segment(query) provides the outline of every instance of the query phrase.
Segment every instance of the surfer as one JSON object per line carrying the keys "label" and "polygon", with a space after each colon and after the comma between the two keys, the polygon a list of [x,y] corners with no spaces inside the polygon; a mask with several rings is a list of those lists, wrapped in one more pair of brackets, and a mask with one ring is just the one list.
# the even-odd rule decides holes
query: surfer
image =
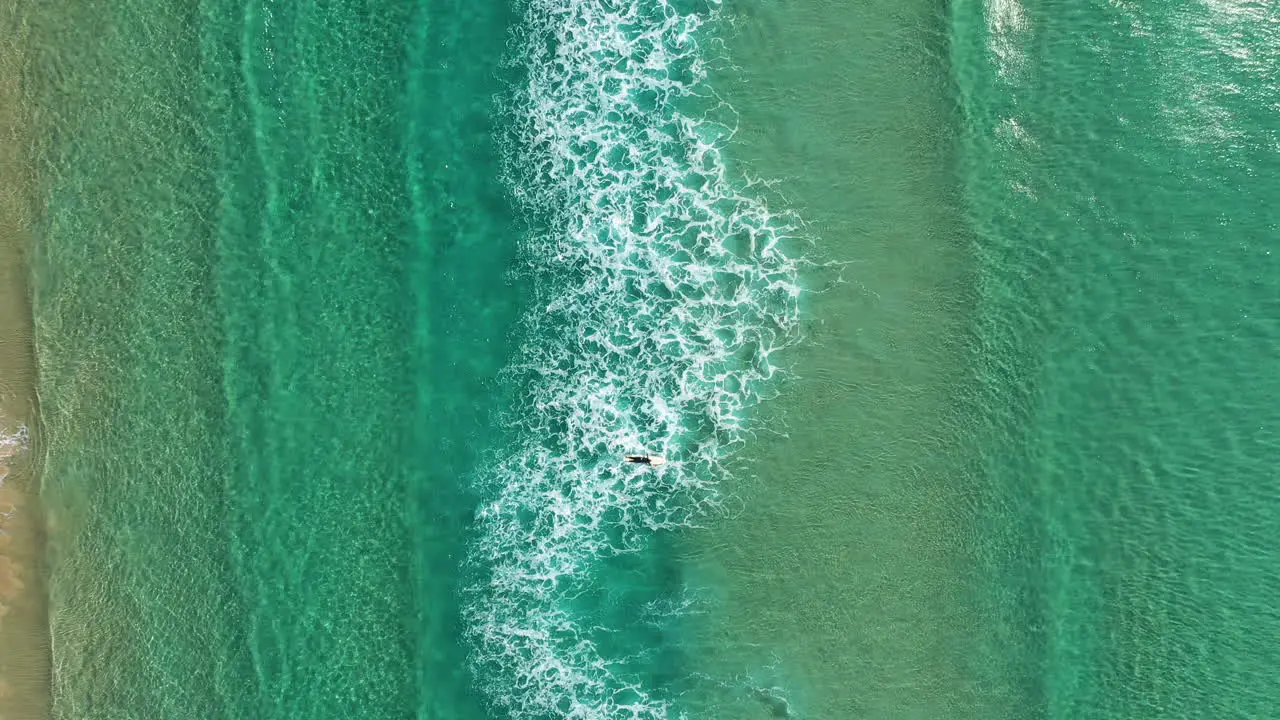
{"label": "surfer", "polygon": [[753,694],[767,709],[773,718],[786,719],[794,717],[789,702],[777,692],[777,688],[753,688]]}
{"label": "surfer", "polygon": [[657,466],[663,465],[666,461],[662,456],[640,455],[626,455],[624,457],[626,462],[630,463]]}

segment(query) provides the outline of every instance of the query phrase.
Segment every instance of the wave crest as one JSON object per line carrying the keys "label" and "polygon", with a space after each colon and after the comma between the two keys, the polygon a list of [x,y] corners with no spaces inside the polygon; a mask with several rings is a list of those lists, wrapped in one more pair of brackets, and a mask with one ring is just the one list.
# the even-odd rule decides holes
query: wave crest
{"label": "wave crest", "polygon": [[[795,339],[799,288],[797,264],[781,247],[794,230],[747,187],[732,183],[720,150],[732,131],[694,112],[716,103],[708,87],[702,34],[716,7],[687,12],[666,1],[646,5],[600,0],[530,0],[514,51],[526,65],[527,79],[510,101],[517,125],[505,167],[512,191],[538,227],[522,248],[538,279],[537,309],[526,318],[527,342],[510,370],[526,390],[509,415],[520,444],[478,478],[484,498],[469,559],[485,578],[471,587],[464,611],[474,649],[475,670],[491,700],[519,717],[666,718],[674,712],[669,702],[626,669],[631,658],[611,656],[602,640],[624,628],[604,627],[575,607],[575,600],[598,589],[600,560],[643,549],[656,530],[687,526],[715,505],[725,456],[746,440],[744,410],[758,401],[775,369],[770,355]],[[623,466],[620,455],[644,450],[671,458],[661,469]]]}

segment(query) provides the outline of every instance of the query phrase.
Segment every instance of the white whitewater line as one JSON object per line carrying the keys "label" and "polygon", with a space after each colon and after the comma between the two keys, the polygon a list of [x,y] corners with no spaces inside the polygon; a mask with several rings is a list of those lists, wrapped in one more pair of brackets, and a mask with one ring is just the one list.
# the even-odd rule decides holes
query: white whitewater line
{"label": "white whitewater line", "polygon": [[15,431],[11,432],[0,432],[0,459],[11,457],[28,448],[29,440],[29,431],[26,425],[19,425]]}
{"label": "white whitewater line", "polygon": [[1028,28],[1025,12],[1017,0],[986,0],[984,9],[990,38],[990,49],[997,60],[997,72],[1003,77],[1014,76],[1021,72],[1025,64],[1025,56],[1020,47]]}
{"label": "white whitewater line", "polygon": [[[508,181],[524,209],[541,228],[523,249],[539,277],[537,310],[526,318],[527,341],[510,373],[526,390],[509,416],[520,444],[482,473],[477,483],[487,500],[479,511],[469,560],[486,578],[469,588],[464,609],[477,677],[490,700],[516,717],[667,718],[675,714],[670,703],[621,667],[633,658],[609,657],[596,640],[628,629],[602,627],[574,611],[572,602],[597,586],[594,570],[602,558],[643,549],[654,531],[687,526],[715,505],[723,458],[745,442],[744,410],[758,401],[775,369],[769,355],[795,340],[799,289],[797,263],[781,249],[791,230],[761,200],[730,182],[720,149],[730,132],[717,123],[688,114],[687,107],[710,100],[698,33],[718,8],[701,15],[678,10],[669,2],[638,3],[600,0],[529,0],[515,50],[529,75],[509,107],[518,122],[507,160]],[[660,469],[623,466],[621,455],[646,449],[672,460]]]}
{"label": "white whitewater line", "polygon": [[15,432],[0,432],[0,487],[2,487],[9,474],[8,461],[26,450],[29,444],[29,431],[26,425],[19,425]]}

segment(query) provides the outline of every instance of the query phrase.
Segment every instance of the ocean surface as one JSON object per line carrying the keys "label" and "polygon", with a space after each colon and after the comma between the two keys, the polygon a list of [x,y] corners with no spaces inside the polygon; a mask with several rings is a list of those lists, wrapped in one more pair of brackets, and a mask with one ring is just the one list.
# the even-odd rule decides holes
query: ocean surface
{"label": "ocean surface", "polygon": [[[439,720],[878,718],[1258,718],[1280,706],[1280,553],[1280,387],[1273,364],[1280,323],[1280,11],[1260,1],[1133,2],[730,0],[339,1],[324,3],[128,0],[56,4],[23,0],[16,14],[29,53],[23,71],[39,215],[30,231],[45,525],[54,718],[417,718]],[[620,456],[644,451],[667,457],[663,467],[624,466]]]}

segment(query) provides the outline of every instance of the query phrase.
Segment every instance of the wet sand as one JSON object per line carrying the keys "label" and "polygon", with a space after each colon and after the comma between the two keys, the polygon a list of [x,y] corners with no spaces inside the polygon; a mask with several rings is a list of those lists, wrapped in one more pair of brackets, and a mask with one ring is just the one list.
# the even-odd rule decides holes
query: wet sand
{"label": "wet sand", "polygon": [[26,257],[32,213],[31,174],[27,153],[21,82],[24,36],[15,3],[0,0],[0,109],[0,479],[0,594],[0,720],[50,717],[50,656],[46,596],[42,580],[43,534],[41,516],[37,504],[37,464],[34,443],[14,439],[20,428],[37,426],[32,321]]}

